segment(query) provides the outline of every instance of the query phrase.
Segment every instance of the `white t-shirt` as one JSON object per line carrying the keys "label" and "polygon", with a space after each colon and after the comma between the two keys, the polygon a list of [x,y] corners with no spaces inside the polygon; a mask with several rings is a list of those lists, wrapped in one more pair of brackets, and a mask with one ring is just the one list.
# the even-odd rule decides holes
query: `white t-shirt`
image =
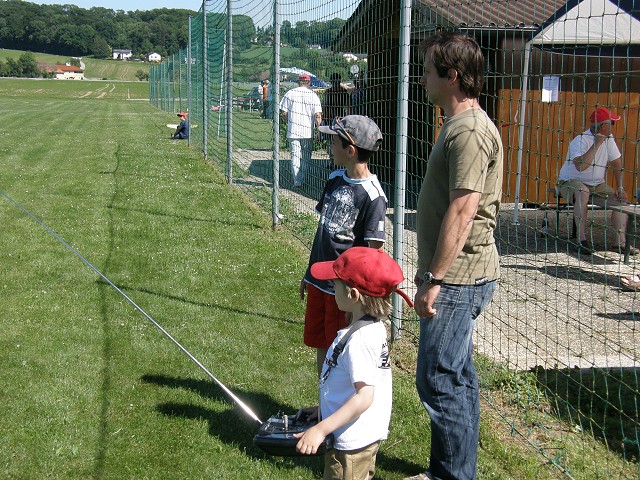
{"label": "white t-shirt", "polygon": [[313,128],[315,124],[315,113],[322,113],[321,102],[317,94],[307,87],[300,86],[292,89],[287,92],[282,99],[280,105],[280,110],[287,113],[288,128],[287,131],[287,138],[292,139],[309,139],[313,137]]}
{"label": "white t-shirt", "polygon": [[[349,450],[358,449],[387,438],[392,406],[392,376],[386,330],[382,320],[360,328],[352,334],[337,362],[337,366],[332,368],[327,378],[320,386],[320,410],[321,418],[326,418],[339,409],[355,392],[354,382],[360,382],[374,386],[374,398],[370,407],[356,420],[334,431],[334,448],[341,450]],[[335,347],[349,329],[338,330],[337,336],[327,354],[323,368],[323,375]]]}
{"label": "white t-shirt", "polygon": [[579,171],[573,162],[575,158],[583,155],[595,144],[595,137],[591,131],[587,130],[573,139],[570,143],[566,159],[559,173],[559,180],[563,181],[572,180],[577,180],[587,185],[595,186],[605,182],[606,168],[608,163],[616,160],[621,157],[621,153],[617,146],[613,137],[608,137],[597,150],[592,164],[583,171]]}

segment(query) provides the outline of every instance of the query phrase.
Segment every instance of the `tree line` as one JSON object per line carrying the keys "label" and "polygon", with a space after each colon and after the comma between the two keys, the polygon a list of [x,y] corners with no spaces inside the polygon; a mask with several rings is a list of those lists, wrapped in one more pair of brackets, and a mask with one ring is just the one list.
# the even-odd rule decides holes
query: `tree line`
{"label": "tree line", "polygon": [[[188,39],[188,17],[198,13],[187,9],[170,9],[164,8],[145,11],[136,10],[127,12],[100,7],[85,9],[70,4],[58,5],[39,5],[21,0],[2,0],[0,4],[0,47],[4,48],[69,56],[93,56],[97,58],[111,58],[113,48],[131,49],[134,57],[143,56],[155,51],[164,57],[186,48]],[[336,18],[325,22],[297,22],[295,27],[288,21],[282,22],[281,39],[283,43],[300,48],[315,44],[325,47],[329,46],[344,24],[344,20]],[[245,15],[233,15],[234,49],[245,50],[253,44],[266,45],[273,40],[273,27],[256,29],[252,19]],[[223,13],[207,13],[207,24],[226,28],[227,18]]]}

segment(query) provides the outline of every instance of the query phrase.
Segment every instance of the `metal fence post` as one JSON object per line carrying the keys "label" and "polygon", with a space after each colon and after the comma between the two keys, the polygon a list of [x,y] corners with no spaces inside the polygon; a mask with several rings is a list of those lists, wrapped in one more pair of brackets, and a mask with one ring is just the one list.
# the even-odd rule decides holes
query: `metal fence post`
{"label": "metal fence post", "polygon": [[[192,64],[191,53],[192,31],[192,18],[189,14],[188,21],[188,41],[187,46],[186,67],[187,99],[187,109],[190,113],[191,101],[191,76]],[[189,146],[191,143],[191,119],[189,119],[189,133],[188,137]]]}
{"label": "metal fence post", "polygon": [[273,158],[273,178],[272,201],[272,219],[273,229],[277,226],[280,220],[279,209],[279,147],[280,113],[279,109],[280,97],[280,21],[280,7],[279,0],[274,0],[274,76],[272,84],[273,88],[272,92],[273,112],[274,153]]}
{"label": "metal fence post", "polygon": [[[408,115],[408,106],[411,27],[411,0],[401,0],[400,29],[400,49],[398,77],[399,81],[398,92],[396,136],[395,197],[393,239],[393,256],[398,264],[403,268],[404,244],[404,226],[406,182]],[[391,340],[399,339],[401,335],[403,300],[395,293],[392,302],[392,320]]]}
{"label": "metal fence post", "polygon": [[202,45],[203,53],[202,57],[203,79],[203,94],[202,105],[203,111],[202,115],[203,121],[203,156],[205,160],[207,159],[208,143],[208,118],[209,110],[208,106],[209,102],[208,88],[209,82],[208,42],[206,6],[206,0],[203,0],[202,6],[203,14],[203,34]]}
{"label": "metal fence post", "polygon": [[226,110],[227,116],[227,180],[229,184],[233,183],[233,145],[232,126],[233,104],[233,48],[230,48],[233,44],[232,13],[232,0],[227,0],[227,15],[228,23],[226,39],[227,71],[227,106]]}

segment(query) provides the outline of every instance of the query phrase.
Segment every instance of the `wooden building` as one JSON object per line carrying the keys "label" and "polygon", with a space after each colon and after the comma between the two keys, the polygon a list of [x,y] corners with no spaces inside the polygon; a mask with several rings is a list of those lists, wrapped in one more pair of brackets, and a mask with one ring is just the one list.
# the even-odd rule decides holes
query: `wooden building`
{"label": "wooden building", "polygon": [[[419,80],[422,74],[422,63],[418,53],[419,42],[439,29],[462,31],[477,39],[485,55],[487,68],[485,87],[480,102],[501,131],[505,149],[504,202],[515,202],[519,148],[521,164],[520,202],[536,204],[548,201],[550,188],[554,186],[571,139],[588,128],[589,114],[598,106],[606,106],[624,117],[615,131],[627,171],[638,171],[636,156],[638,132],[638,60],[630,49],[613,51],[599,46],[581,49],[580,45],[556,44],[552,50],[544,43],[533,48],[529,62],[526,113],[524,117],[524,143],[519,145],[519,129],[525,46],[547,25],[560,18],[565,10],[580,2],[533,0],[464,1],[453,3],[443,0],[414,0],[412,5],[408,143],[407,163],[409,195],[415,194],[424,174],[427,156],[443,121],[442,112],[426,102]],[[362,0],[333,46],[334,50],[368,53],[366,113],[378,122],[384,134],[383,152],[374,157],[373,168],[385,183],[394,183],[400,40],[400,0]],[[542,89],[544,77],[559,76],[558,101],[542,102]],[[625,180],[627,190],[635,192],[635,175],[627,174]],[[583,0],[590,3],[605,2],[609,0]]]}

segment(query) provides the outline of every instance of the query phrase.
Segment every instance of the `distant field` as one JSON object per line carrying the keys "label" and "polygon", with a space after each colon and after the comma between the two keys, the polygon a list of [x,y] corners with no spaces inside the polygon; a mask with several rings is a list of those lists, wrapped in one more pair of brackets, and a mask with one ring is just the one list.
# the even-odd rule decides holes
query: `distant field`
{"label": "distant field", "polygon": [[96,99],[103,100],[120,100],[127,99],[134,100],[149,99],[148,82],[118,82],[85,80],[80,81],[45,79],[28,79],[0,78],[0,97],[27,97],[31,99],[72,99],[76,98],[90,100]]}
{"label": "distant field", "polygon": [[[142,70],[147,73],[149,72],[149,63],[137,62],[129,62],[118,60],[105,60],[83,57],[82,61],[86,64],[85,77],[92,79],[123,80],[126,81],[138,81],[135,75],[138,70]],[[37,61],[52,65],[67,62],[71,56],[61,56],[32,52]],[[18,50],[0,49],[0,58],[4,61],[8,58],[18,59],[24,52]]]}

